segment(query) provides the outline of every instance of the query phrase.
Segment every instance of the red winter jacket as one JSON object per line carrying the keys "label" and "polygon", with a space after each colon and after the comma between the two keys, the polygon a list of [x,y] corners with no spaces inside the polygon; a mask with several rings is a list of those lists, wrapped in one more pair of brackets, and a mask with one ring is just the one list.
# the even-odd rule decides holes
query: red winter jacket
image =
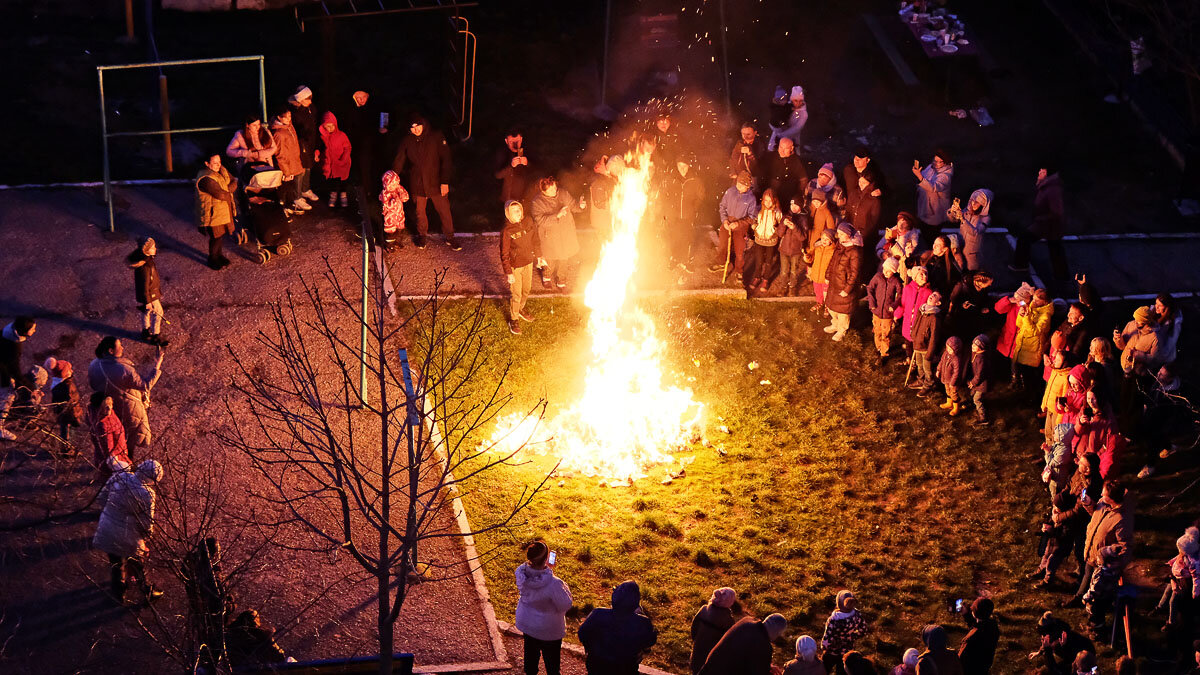
{"label": "red winter jacket", "polygon": [[[337,128],[337,120],[333,113],[328,111],[324,113],[319,131],[324,149],[322,153],[322,169],[325,179],[348,179],[351,165],[351,144],[347,135]],[[326,125],[332,123],[334,127],[332,131],[327,130]]]}

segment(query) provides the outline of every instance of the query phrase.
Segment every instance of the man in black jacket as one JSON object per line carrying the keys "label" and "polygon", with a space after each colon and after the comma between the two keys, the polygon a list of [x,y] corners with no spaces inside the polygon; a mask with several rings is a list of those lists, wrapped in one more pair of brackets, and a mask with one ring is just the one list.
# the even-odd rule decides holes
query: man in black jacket
{"label": "man in black jacket", "polygon": [[393,164],[393,170],[403,176],[407,168],[408,191],[414,197],[418,221],[417,247],[424,249],[429,227],[427,212],[428,201],[432,201],[441,222],[442,231],[448,246],[455,251],[462,249],[455,237],[448,196],[451,171],[451,156],[445,137],[441,132],[431,128],[423,116],[416,114],[411,119],[410,134],[401,142]]}
{"label": "man in black jacket", "polygon": [[642,656],[657,642],[657,631],[640,606],[640,589],[636,582],[628,580],[615,587],[612,594],[612,608],[594,608],[578,629],[578,637],[586,652],[586,667],[589,675],[637,675]]}
{"label": "man in black jacket", "polygon": [[781,205],[787,206],[794,197],[801,194],[809,179],[805,168],[799,156],[794,153],[794,142],[789,138],[784,137],[779,140],[776,152],[768,155],[764,162],[764,172],[761,183],[774,191]]}
{"label": "man in black jacket", "polygon": [[137,247],[127,258],[129,266],[133,270],[136,302],[143,313],[143,321],[142,340],[149,344],[166,347],[169,343],[160,336],[163,317],[160,281],[156,266],[156,244],[152,237],[141,237]]}
{"label": "man in black jacket", "polygon": [[997,621],[993,618],[994,604],[990,598],[978,597],[963,615],[969,631],[960,644],[958,655],[965,675],[988,675],[993,662],[1000,634]]}
{"label": "man in black jacket", "polygon": [[298,178],[297,188],[301,197],[312,202],[319,201],[318,195],[311,190],[311,175],[314,164],[319,161],[318,138],[318,128],[311,90],[302,84],[288,100],[289,108],[292,113],[292,125],[296,132],[300,150],[302,173]]}
{"label": "man in black jacket", "polygon": [[15,440],[16,436],[4,426],[10,408],[15,398],[17,386],[22,380],[21,362],[23,343],[36,332],[36,322],[29,316],[18,316],[0,332],[0,440]]}
{"label": "man in black jacket", "polygon": [[529,179],[531,171],[523,143],[523,135],[520,129],[512,128],[505,135],[503,147],[498,149],[494,163],[494,176],[501,181],[500,199],[502,204],[507,204],[512,200],[520,201],[524,199],[529,186]]}

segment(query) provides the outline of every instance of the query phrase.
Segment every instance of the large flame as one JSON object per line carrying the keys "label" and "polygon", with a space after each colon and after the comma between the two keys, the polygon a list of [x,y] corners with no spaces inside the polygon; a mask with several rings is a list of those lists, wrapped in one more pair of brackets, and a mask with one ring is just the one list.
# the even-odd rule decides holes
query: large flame
{"label": "large flame", "polygon": [[591,338],[592,361],[586,372],[583,397],[539,428],[537,419],[518,415],[502,419],[492,442],[500,449],[524,446],[530,451],[560,457],[560,470],[601,477],[619,485],[645,476],[650,467],[674,462],[669,453],[687,445],[699,435],[702,406],[694,401],[690,390],[666,385],[661,360],[664,345],[657,337],[654,321],[633,301],[633,276],[637,266],[639,232],[649,201],[649,161],[637,157],[614,176],[617,182],[612,199],[613,230],[611,239],[603,245],[596,271],[584,290],[584,301],[590,312],[587,329]]}

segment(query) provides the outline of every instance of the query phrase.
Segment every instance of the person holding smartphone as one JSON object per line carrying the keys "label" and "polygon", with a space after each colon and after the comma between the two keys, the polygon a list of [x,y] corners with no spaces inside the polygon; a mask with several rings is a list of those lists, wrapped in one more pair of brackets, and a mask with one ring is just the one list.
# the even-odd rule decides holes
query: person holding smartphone
{"label": "person holding smartphone", "polygon": [[568,585],[553,573],[558,558],[556,552],[550,550],[545,542],[539,540],[531,543],[525,549],[526,561],[516,568],[515,574],[519,597],[515,615],[515,625],[523,633],[524,653],[524,672],[528,675],[536,675],[539,669],[538,664],[539,658],[544,662],[547,675],[560,675],[561,644],[566,631],[565,615],[572,605],[572,598]]}

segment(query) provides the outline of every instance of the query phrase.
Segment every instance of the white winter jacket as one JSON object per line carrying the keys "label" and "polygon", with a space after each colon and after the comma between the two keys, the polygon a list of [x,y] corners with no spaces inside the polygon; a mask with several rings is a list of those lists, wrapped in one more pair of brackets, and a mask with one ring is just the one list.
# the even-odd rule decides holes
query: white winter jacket
{"label": "white winter jacket", "polygon": [[516,568],[515,574],[519,597],[515,617],[515,626],[525,634],[539,640],[550,641],[563,639],[566,631],[565,615],[572,605],[572,597],[566,583],[555,576],[550,568],[539,570],[531,568],[526,562]]}
{"label": "white winter jacket", "polygon": [[135,473],[121,471],[113,474],[106,483],[100,495],[103,508],[93,543],[94,548],[109,554],[123,558],[134,557],[148,551],[145,540],[151,533],[156,499],[155,491]]}

